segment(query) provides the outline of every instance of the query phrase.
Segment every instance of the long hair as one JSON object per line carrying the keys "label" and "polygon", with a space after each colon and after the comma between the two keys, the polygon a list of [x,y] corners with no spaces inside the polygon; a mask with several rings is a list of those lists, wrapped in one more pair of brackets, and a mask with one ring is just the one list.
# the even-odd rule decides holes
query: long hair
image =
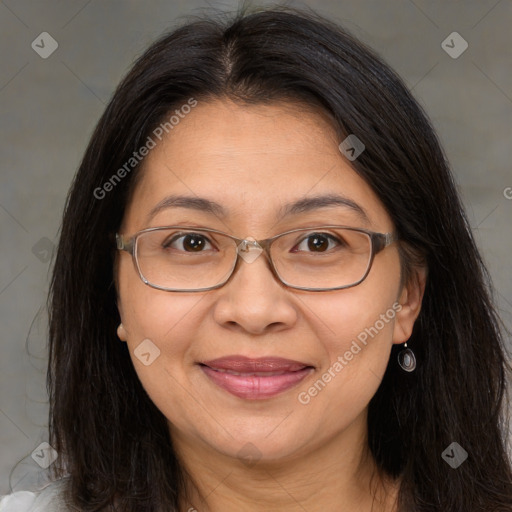
{"label": "long hair", "polygon": [[[330,116],[341,139],[354,133],[367,147],[352,165],[386,207],[399,235],[403,268],[410,269],[418,257],[426,263],[428,274],[422,309],[408,344],[417,355],[417,371],[408,375],[397,366],[395,346],[382,382],[368,408],[369,447],[381,471],[393,477],[401,476],[400,510],[424,512],[512,511],[512,472],[505,439],[508,365],[499,320],[492,305],[489,277],[478,252],[453,181],[446,158],[428,118],[399,77],[374,52],[337,25],[310,11],[278,7],[251,12],[240,11],[232,17],[212,16],[190,20],[153,44],[137,61],[119,85],[93,133],[67,199],[49,297],[50,318],[48,384],[50,399],[50,443],[60,455],[53,469],[56,477],[70,474],[68,493],[71,502],[85,511],[113,510],[114,499],[125,512],[177,511],[184,487],[184,471],[173,449],[166,420],[147,395],[133,367],[126,345],[115,336],[119,319],[113,275],[115,248],[112,236],[120,226],[140,165],[125,166],[172,110],[194,98],[199,104],[214,98],[227,98],[245,105],[293,100],[322,109]],[[469,454],[467,460],[454,470],[441,455],[455,441]]]}

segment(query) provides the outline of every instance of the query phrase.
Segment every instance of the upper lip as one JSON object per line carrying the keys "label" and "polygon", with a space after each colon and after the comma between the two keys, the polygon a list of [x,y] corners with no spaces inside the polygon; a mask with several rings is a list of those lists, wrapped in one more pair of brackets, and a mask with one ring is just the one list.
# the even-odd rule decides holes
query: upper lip
{"label": "upper lip", "polygon": [[312,365],[298,361],[276,357],[249,358],[245,356],[235,355],[207,361],[200,363],[214,369],[229,370],[242,373],[243,372],[289,372],[301,370]]}

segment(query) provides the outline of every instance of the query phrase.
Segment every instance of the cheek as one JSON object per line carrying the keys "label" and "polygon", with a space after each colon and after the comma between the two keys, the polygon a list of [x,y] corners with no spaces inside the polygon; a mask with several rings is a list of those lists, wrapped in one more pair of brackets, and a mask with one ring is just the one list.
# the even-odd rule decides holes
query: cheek
{"label": "cheek", "polygon": [[[181,418],[187,417],[191,406],[189,372],[194,360],[193,352],[195,348],[191,340],[197,340],[199,333],[196,327],[201,324],[197,314],[202,295],[198,294],[170,294],[151,289],[143,284],[148,291],[135,286],[137,293],[131,294],[129,304],[124,310],[124,319],[128,336],[127,342],[134,367],[141,384],[154,404],[166,416],[179,424]],[[197,421],[202,421],[198,416]]]}
{"label": "cheek", "polygon": [[[396,310],[393,306],[392,297],[373,302],[371,309],[365,304],[355,300],[349,303],[340,305],[343,309],[339,312],[336,320],[331,324],[332,330],[327,338],[324,338],[324,346],[328,356],[330,367],[335,362],[341,360],[345,370],[358,380],[360,374],[366,374],[374,365],[380,369],[385,366],[392,344],[394,321]],[[380,370],[376,370],[377,375],[380,375]]]}
{"label": "cheek", "polygon": [[128,266],[120,269],[119,301],[122,311],[122,321],[127,334],[127,343],[135,369],[145,388],[156,386],[171,375],[177,374],[186,361],[193,359],[190,353],[193,347],[190,340],[197,339],[196,330],[201,321],[198,317],[199,305],[204,297],[204,293],[170,293],[151,288],[142,282],[136,272]]}
{"label": "cheek", "polygon": [[298,401],[308,407],[312,417],[320,417],[325,429],[334,431],[340,426],[340,422],[349,422],[363,411],[377,390],[388,363],[392,344],[394,321],[398,307],[396,302],[397,286],[391,286],[374,288],[372,280],[368,284],[342,291],[315,305],[309,304],[311,310],[317,313],[316,323],[324,354],[322,366],[317,373],[316,377],[307,388],[299,388]]}
{"label": "cheek", "polygon": [[329,355],[331,360],[349,350],[353,342],[357,341],[362,347],[366,341],[366,346],[371,349],[369,340],[376,340],[371,345],[379,345],[391,343],[394,321],[396,313],[399,290],[400,269],[398,263],[393,262],[393,266],[385,266],[379,273],[377,268],[373,269],[371,275],[358,286],[326,294],[322,296],[303,296],[302,300],[308,306],[307,310],[311,312],[310,321],[315,323],[315,333]]}
{"label": "cheek", "polygon": [[152,290],[148,293],[141,293],[131,297],[130,302],[124,309],[123,322],[126,328],[128,336],[128,343],[132,351],[144,339],[149,339],[160,348],[162,355],[168,355],[173,361],[177,354],[186,352],[187,348],[199,321],[196,312],[203,296],[198,294],[179,297],[168,293]]}
{"label": "cheek", "polygon": [[128,336],[128,341],[131,347],[146,338],[153,340],[157,344],[166,343],[167,338],[172,337],[173,330],[182,328],[185,323],[181,321],[190,313],[201,299],[202,294],[186,294],[166,292],[152,288],[143,283],[136,270],[127,258],[119,264],[119,302],[122,313],[122,321]]}

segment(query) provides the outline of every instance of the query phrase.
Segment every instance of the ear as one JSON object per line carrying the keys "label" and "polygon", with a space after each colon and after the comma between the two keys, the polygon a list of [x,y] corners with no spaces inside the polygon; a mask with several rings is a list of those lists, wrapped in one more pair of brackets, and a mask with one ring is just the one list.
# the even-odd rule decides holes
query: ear
{"label": "ear", "polygon": [[120,323],[117,329],[117,334],[118,336],[121,341],[127,341],[127,335],[126,330],[123,325],[124,324]]}
{"label": "ear", "polygon": [[117,329],[117,334],[118,338],[122,341],[127,341],[127,333],[125,328],[122,322],[123,315],[122,308],[119,302],[119,296],[116,300],[116,304],[119,314],[121,321]]}
{"label": "ear", "polygon": [[414,324],[420,312],[426,283],[427,271],[425,267],[415,267],[408,281],[403,287],[398,301],[402,308],[396,312],[393,336],[393,344],[400,344],[405,343],[411,336]]}
{"label": "ear", "polygon": [[[123,317],[122,308],[120,303],[119,290],[119,282],[118,278],[119,266],[119,258],[117,252],[114,259],[113,272],[113,277],[116,293],[116,304],[121,320]],[[126,342],[127,340],[127,334],[126,330],[121,321],[117,329],[117,336],[121,341]]]}

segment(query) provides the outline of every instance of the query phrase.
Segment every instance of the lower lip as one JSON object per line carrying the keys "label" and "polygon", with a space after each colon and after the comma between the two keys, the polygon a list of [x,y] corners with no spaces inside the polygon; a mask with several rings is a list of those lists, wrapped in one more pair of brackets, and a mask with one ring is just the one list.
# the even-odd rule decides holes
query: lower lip
{"label": "lower lip", "polygon": [[313,368],[309,367],[300,370],[272,376],[253,376],[234,375],[229,373],[217,371],[205,365],[200,365],[204,373],[216,384],[237,397],[251,400],[271,398],[295,386],[313,371]]}

